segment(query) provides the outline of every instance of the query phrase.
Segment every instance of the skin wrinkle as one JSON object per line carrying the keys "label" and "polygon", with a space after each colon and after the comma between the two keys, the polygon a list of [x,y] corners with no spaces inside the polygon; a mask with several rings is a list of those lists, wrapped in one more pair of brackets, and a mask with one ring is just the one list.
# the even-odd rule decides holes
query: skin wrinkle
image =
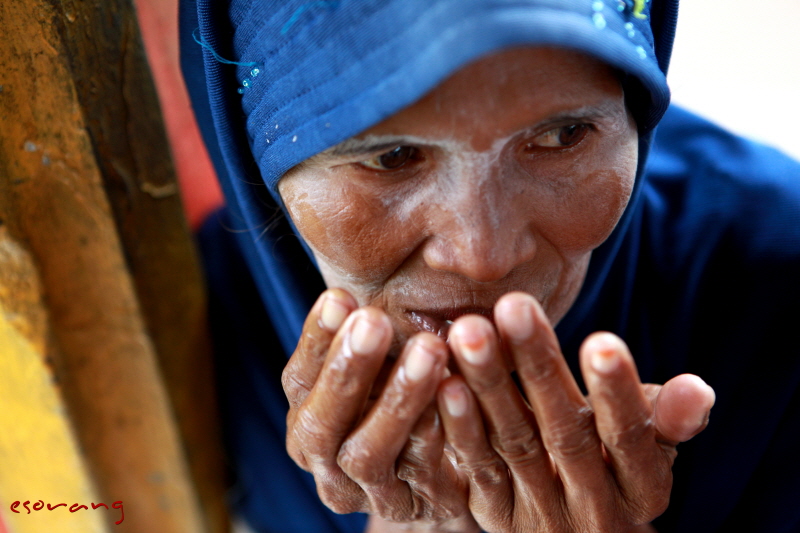
{"label": "skin wrinkle", "polygon": [[[420,327],[411,322],[408,311],[423,308],[490,308],[501,295],[514,289],[528,292],[540,301],[553,325],[564,315],[578,295],[593,251],[610,234],[627,204],[635,176],[637,157],[637,127],[624,105],[624,94],[612,69],[577,52],[538,48],[504,51],[465,67],[415,104],[356,137],[311,158],[285,175],[278,187],[292,219],[312,251],[328,286],[346,288],[361,305],[373,305],[387,312],[396,331],[393,346],[400,346]],[[383,172],[367,168],[357,163],[381,155],[367,151],[376,146],[391,152],[394,141],[415,147],[422,155],[397,171]],[[527,147],[551,129],[581,123],[590,125],[575,146],[553,150]]]}

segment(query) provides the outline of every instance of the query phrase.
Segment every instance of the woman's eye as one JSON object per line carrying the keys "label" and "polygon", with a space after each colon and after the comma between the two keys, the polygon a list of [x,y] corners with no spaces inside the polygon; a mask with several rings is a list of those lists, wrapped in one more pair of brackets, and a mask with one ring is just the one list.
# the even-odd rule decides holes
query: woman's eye
{"label": "woman's eye", "polygon": [[528,143],[526,148],[530,149],[541,148],[565,148],[573,146],[579,143],[585,136],[589,130],[590,126],[586,124],[574,124],[572,125],[557,127],[537,136],[533,142]]}
{"label": "woman's eye", "polygon": [[400,146],[390,151],[367,160],[358,163],[368,168],[383,171],[387,171],[396,170],[417,159],[419,155],[418,149],[411,146]]}

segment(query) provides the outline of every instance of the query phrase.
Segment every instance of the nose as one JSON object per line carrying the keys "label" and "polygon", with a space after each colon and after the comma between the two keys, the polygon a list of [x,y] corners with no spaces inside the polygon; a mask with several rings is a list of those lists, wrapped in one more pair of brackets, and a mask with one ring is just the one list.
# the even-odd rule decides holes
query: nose
{"label": "nose", "polygon": [[432,269],[454,273],[479,282],[489,282],[501,280],[517,267],[534,259],[537,247],[531,205],[518,195],[514,197],[499,186],[489,187],[470,187],[445,201],[431,204],[428,215],[430,237],[423,250],[424,261]]}

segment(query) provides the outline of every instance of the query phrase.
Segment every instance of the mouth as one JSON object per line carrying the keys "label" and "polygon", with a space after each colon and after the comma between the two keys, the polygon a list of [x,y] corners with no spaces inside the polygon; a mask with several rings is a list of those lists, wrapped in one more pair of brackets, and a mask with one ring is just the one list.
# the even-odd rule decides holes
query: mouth
{"label": "mouth", "polygon": [[450,327],[457,318],[469,314],[475,314],[485,317],[493,323],[493,309],[481,307],[464,307],[462,308],[451,308],[420,310],[412,310],[406,311],[410,322],[420,331],[425,331],[433,333],[445,340],[447,340]]}

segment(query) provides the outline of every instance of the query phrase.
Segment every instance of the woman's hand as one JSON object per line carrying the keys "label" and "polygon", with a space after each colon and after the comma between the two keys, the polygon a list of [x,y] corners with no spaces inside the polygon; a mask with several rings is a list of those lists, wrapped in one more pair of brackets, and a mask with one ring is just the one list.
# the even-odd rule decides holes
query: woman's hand
{"label": "woman's hand", "polygon": [[287,420],[287,449],[297,464],[314,475],[319,495],[327,506],[338,513],[365,512],[398,522],[423,521],[430,524],[449,524],[456,531],[478,531],[467,507],[467,481],[444,455],[444,436],[435,401],[436,390],[443,379],[449,353],[443,340],[430,333],[421,333],[409,340],[396,363],[386,360],[393,334],[390,321],[382,311],[368,307],[358,309],[355,300],[344,291],[334,289],[324,292],[309,314],[298,346],[283,374],[283,385],[290,404]]}
{"label": "woman's hand", "polygon": [[[462,374],[448,378],[439,389],[438,399],[447,441],[453,446],[459,467],[469,479],[469,505],[473,516],[484,530],[494,533],[626,532],[657,517],[667,507],[672,483],[671,467],[676,456],[676,445],[691,438],[705,427],[714,398],[713,390],[694,375],[677,376],[662,387],[640,383],[632,357],[624,343],[611,333],[598,333],[589,337],[581,347],[580,365],[589,393],[588,399],[579,390],[563,358],[554,333],[541,307],[530,295],[512,292],[498,301],[494,316],[500,339],[489,321],[476,315],[459,318],[450,330],[450,345]],[[516,368],[525,398],[510,376],[509,362]]]}
{"label": "woman's hand", "polygon": [[[504,296],[494,311],[504,348],[491,324],[480,316],[461,317],[451,329],[451,345],[463,375],[442,380],[449,351],[440,338],[423,333],[410,340],[396,364],[385,360],[393,333],[387,317],[375,308],[356,309],[356,302],[343,290],[329,290],[321,297],[308,316],[300,343],[284,373],[284,387],[290,402],[287,445],[293,460],[314,475],[321,499],[336,512],[362,511],[410,526],[413,531],[477,532],[474,516],[486,531],[626,531],[659,515],[668,500],[676,444],[703,430],[714,392],[695,376],[679,376],[663,386],[640,384],[630,355],[621,340],[607,333],[588,338],[581,351],[582,370],[591,395],[582,397],[561,355],[553,332],[539,305],[529,296],[519,293]],[[460,468],[454,468],[443,453],[445,436],[433,402],[437,387],[440,414]],[[510,377],[508,363],[515,365],[530,404],[524,399]],[[389,522],[373,518],[370,531],[394,530]]]}

